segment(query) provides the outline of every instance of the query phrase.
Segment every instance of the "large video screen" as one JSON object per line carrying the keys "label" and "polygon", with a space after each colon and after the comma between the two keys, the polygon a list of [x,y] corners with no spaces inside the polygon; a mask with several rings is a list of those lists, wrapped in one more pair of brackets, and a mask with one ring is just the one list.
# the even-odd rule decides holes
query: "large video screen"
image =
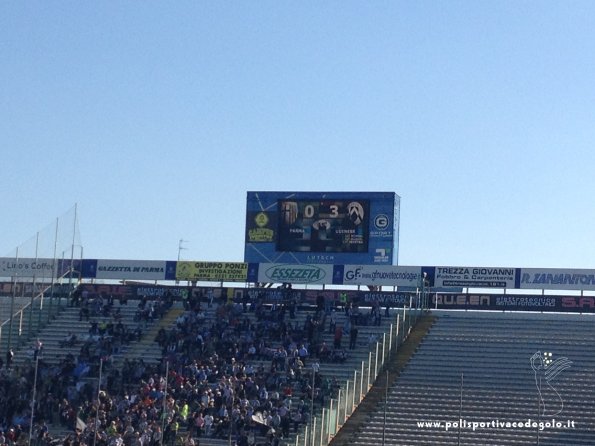
{"label": "large video screen", "polygon": [[277,251],[295,252],[360,253],[368,251],[369,223],[369,201],[365,200],[345,199],[347,200],[279,200],[277,204],[278,222],[278,228],[276,244]]}
{"label": "large video screen", "polygon": [[395,192],[304,192],[282,191],[247,192],[244,263],[263,263],[372,265],[385,265],[398,264],[398,238],[400,198]]}

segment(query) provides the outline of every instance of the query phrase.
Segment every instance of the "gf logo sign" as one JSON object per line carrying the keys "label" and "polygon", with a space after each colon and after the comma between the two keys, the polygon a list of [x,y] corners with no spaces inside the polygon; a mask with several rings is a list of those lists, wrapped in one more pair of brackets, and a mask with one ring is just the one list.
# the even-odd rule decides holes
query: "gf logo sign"
{"label": "gf logo sign", "polygon": [[355,269],[346,271],[345,276],[347,280],[353,280],[361,277],[361,268],[357,268]]}
{"label": "gf logo sign", "polygon": [[384,230],[388,228],[389,224],[389,217],[385,214],[379,214],[375,217],[374,222],[374,226],[379,230]]}

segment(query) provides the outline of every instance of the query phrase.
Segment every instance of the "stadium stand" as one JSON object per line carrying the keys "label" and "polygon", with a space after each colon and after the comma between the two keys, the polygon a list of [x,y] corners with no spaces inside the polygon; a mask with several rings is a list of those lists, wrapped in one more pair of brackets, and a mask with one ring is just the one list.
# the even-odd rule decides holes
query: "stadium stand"
{"label": "stadium stand", "polygon": [[595,445],[595,354],[591,346],[595,330],[593,315],[484,312],[434,312],[437,320],[399,377],[389,388],[388,399],[380,402],[347,441],[332,443],[368,446],[383,444],[390,445]]}
{"label": "stadium stand", "polygon": [[[246,445],[294,445],[310,421],[312,411],[319,417],[323,403],[337,395],[345,379],[351,379],[393,321],[394,315],[358,314],[339,309],[331,313],[310,307],[298,308],[282,305],[238,304],[165,301],[165,305],[149,300],[122,302],[107,296],[81,296],[74,294],[74,299],[63,300],[59,316],[16,352],[12,365],[1,369],[0,384],[4,390],[0,412],[2,437],[9,444],[26,444],[30,435],[39,444],[155,445],[162,444],[215,445],[231,444]],[[36,402],[34,424],[29,432],[31,399]],[[93,427],[98,413],[100,422],[99,434],[94,438]],[[345,332],[339,346],[336,336],[339,330]],[[164,406],[167,413],[166,420],[159,417]],[[30,393],[34,387],[37,393],[34,399]],[[101,374],[101,387],[96,388]]]}

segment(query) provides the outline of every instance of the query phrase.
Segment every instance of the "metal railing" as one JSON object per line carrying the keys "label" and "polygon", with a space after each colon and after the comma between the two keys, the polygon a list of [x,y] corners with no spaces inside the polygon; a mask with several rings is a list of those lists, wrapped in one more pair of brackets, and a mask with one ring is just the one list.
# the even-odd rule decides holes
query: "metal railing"
{"label": "metal railing", "polygon": [[[60,281],[57,283],[37,284],[33,283],[30,292],[24,284],[14,285],[14,291],[12,296],[6,299],[11,299],[11,310],[7,319],[0,324],[0,344],[2,351],[8,351],[8,349],[17,349],[21,347],[29,341],[59,312],[61,307],[60,302],[65,297],[60,294],[64,292],[64,287],[60,287],[60,292],[56,292],[56,285],[61,285]],[[27,303],[14,310],[14,304],[17,300],[20,302],[27,301]],[[30,293],[30,297],[26,295]]]}
{"label": "metal railing", "polygon": [[332,399],[312,418],[312,422],[306,425],[304,431],[296,436],[295,441],[288,444],[299,446],[327,446],[363,400],[384,368],[391,355],[396,352],[401,345],[407,338],[422,314],[422,308],[405,307],[398,310],[395,322],[390,324],[388,332],[382,335],[382,342],[378,341],[369,353],[367,361],[361,361],[361,368],[354,370],[353,379],[348,380],[339,388],[337,397]]}

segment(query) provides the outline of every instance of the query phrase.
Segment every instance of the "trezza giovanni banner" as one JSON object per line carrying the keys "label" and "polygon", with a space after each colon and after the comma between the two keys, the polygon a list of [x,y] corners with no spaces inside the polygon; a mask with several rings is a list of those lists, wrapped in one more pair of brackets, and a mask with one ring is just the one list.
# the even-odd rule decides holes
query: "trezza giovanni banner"
{"label": "trezza giovanni banner", "polygon": [[457,267],[451,266],[439,267],[435,267],[434,287],[456,287],[479,288],[515,288],[516,268],[485,267]]}
{"label": "trezza giovanni banner", "polygon": [[555,312],[578,312],[595,313],[595,296],[533,295],[511,294],[438,294],[431,295],[432,304],[432,308],[443,309],[472,310],[526,311]]}

